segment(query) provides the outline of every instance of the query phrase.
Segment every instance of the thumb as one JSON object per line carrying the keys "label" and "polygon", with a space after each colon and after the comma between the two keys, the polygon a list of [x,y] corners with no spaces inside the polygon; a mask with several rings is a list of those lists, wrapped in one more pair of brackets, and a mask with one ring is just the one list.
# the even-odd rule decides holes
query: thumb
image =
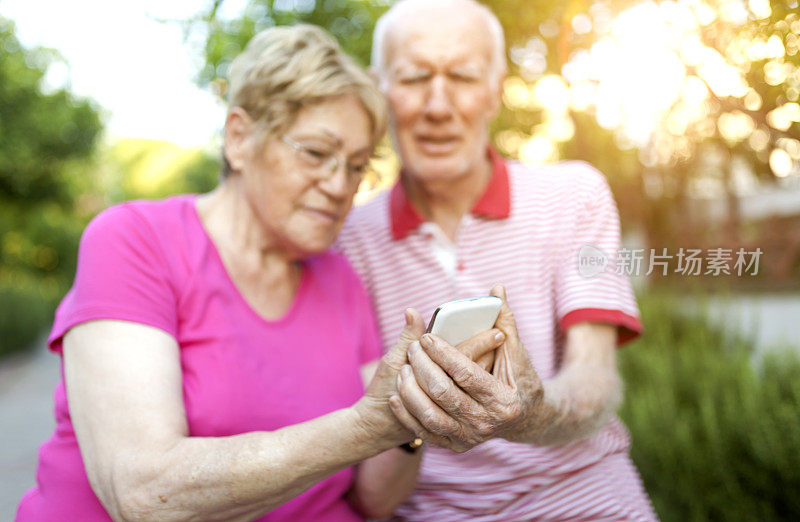
{"label": "thumb", "polygon": [[[503,299],[501,309],[494,327],[500,330],[506,335],[507,362],[519,369],[527,366],[531,366],[530,357],[519,338],[515,319],[508,303],[507,294],[503,285],[495,285],[489,294]],[[514,371],[512,367],[509,371]]]}
{"label": "thumb", "polygon": [[498,297],[502,300],[502,305],[497,319],[494,326],[499,329],[509,337],[517,334],[516,327],[516,323],[512,312],[508,303],[507,294],[503,285],[496,285],[490,290],[490,295]]}
{"label": "thumb", "polygon": [[407,349],[411,342],[419,340],[426,330],[426,326],[419,312],[413,308],[407,308],[404,313],[405,324],[394,347],[390,349],[386,356],[386,360],[394,367],[397,363],[397,371],[402,365],[407,363]]}

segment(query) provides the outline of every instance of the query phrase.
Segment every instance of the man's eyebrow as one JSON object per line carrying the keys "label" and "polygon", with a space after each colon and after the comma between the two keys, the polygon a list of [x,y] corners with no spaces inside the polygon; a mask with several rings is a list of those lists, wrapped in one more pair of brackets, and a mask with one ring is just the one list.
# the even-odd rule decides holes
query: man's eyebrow
{"label": "man's eyebrow", "polygon": [[393,71],[404,68],[419,68],[432,67],[429,59],[423,56],[413,56],[411,57],[406,57],[398,63],[394,63],[390,69]]}
{"label": "man's eyebrow", "polygon": [[471,57],[458,60],[456,60],[448,66],[451,69],[473,69],[481,71],[487,68],[488,64],[483,62],[482,60],[477,60]]}

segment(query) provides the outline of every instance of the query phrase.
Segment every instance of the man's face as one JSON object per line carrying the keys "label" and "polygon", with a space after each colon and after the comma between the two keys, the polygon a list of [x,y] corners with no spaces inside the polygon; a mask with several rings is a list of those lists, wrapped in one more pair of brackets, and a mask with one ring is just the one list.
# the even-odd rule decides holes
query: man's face
{"label": "man's face", "polygon": [[488,141],[488,125],[497,113],[500,97],[498,83],[491,78],[492,39],[485,21],[472,11],[454,13],[451,9],[431,8],[394,21],[386,36],[385,50],[384,87],[389,104],[393,136],[407,173],[422,181],[442,181],[458,179],[483,162]]}

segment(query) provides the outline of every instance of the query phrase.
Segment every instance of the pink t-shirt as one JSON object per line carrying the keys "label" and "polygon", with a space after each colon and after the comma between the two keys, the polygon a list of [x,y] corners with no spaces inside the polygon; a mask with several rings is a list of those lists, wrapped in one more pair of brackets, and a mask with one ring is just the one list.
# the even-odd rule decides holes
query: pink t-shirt
{"label": "pink t-shirt", "polygon": [[[227,273],[216,248],[203,228],[195,207],[195,196],[179,196],[160,201],[135,201],[112,207],[93,220],[82,236],[74,285],[58,308],[49,341],[50,350],[60,354],[63,335],[77,324],[98,319],[119,319],[160,328],[178,340],[180,351],[185,406],[190,436],[227,436],[254,431],[269,431],[306,421],[353,404],[364,394],[358,367],[380,356],[380,347],[369,302],[357,276],[343,257],[329,252],[306,260],[295,299],[282,319],[265,321],[244,300]],[[21,500],[16,521],[111,521],[89,484],[73,430],[64,385],[62,360],[62,378],[55,390],[56,432],[40,448],[36,485]],[[317,520],[338,521],[364,520],[342,498],[352,483],[353,469],[346,469],[332,476],[258,520],[281,521]]]}

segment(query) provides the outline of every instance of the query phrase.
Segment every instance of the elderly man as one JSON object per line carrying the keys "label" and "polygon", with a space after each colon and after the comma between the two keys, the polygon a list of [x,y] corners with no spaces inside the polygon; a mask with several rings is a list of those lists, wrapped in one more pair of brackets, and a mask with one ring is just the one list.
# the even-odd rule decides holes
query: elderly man
{"label": "elderly man", "polygon": [[578,270],[578,252],[584,244],[609,254],[619,249],[619,223],[615,204],[603,175],[581,161],[531,168],[501,158],[489,145],[488,126],[499,110],[505,66],[503,32],[492,12],[471,0],[404,0],[394,5],[378,22],[373,45],[373,71],[389,102],[393,139],[404,165],[396,187],[353,211],[338,241],[370,291],[385,346],[389,346],[403,326],[395,320],[407,305],[427,316],[443,301],[484,294],[496,282],[508,286],[509,298],[500,285],[491,291],[505,300],[497,325],[507,336],[494,361],[477,364],[442,340],[426,335],[410,348],[391,405],[397,418],[428,443],[425,447],[417,490],[395,515],[407,520],[652,520],[656,517],[628,455],[630,436],[614,412],[622,393],[615,363],[615,348],[642,332],[637,309],[628,280],[609,271],[584,278]]}

